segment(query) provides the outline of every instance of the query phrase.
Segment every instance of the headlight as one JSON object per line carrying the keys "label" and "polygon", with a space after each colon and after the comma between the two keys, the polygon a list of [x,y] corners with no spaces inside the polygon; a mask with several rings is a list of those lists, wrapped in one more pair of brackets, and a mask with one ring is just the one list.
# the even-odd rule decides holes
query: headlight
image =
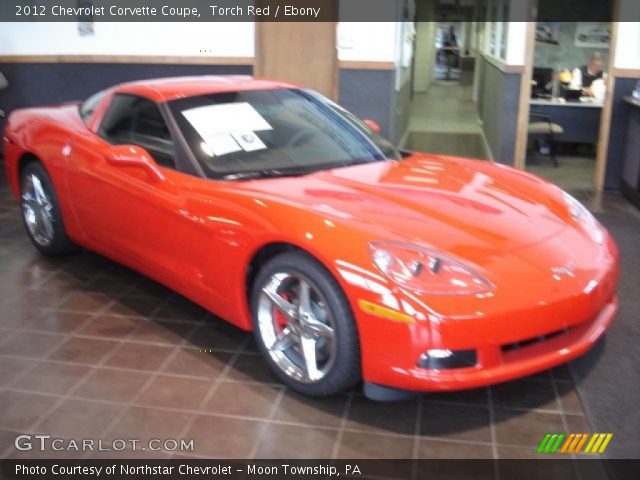
{"label": "headlight", "polygon": [[376,241],[369,244],[371,255],[374,263],[381,272],[390,280],[400,286],[423,293],[435,295],[466,295],[484,293],[490,291],[493,287],[490,282],[474,271],[453,258],[431,249],[405,243],[386,241]]}
{"label": "headlight", "polygon": [[571,216],[584,230],[595,243],[602,245],[605,239],[605,233],[604,229],[590,211],[576,199],[566,192],[562,191],[563,197],[568,207]]}

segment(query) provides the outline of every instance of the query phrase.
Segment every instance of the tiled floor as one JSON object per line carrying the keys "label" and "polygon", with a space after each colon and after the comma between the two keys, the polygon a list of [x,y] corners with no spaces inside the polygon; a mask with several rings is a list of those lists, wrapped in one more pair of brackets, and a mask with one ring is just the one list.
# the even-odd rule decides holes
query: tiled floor
{"label": "tiled floor", "polygon": [[566,190],[573,191],[584,191],[588,192],[594,190],[594,185],[595,159],[573,155],[557,155],[559,166],[555,167],[550,158],[542,157],[537,157],[531,154],[527,159],[527,171],[546,179]]}
{"label": "tiled floor", "polygon": [[[77,453],[18,451],[12,446],[16,434],[37,432],[67,439],[141,439],[142,444],[152,438],[194,439],[194,450],[178,454],[197,457],[416,458],[471,457],[479,458],[532,457],[544,433],[556,431],[591,431],[567,367],[495,387],[459,393],[431,395],[398,404],[371,402],[355,391],[324,399],[303,398],[287,390],[273,378],[256,352],[251,335],[235,329],[177,295],[135,273],[88,252],[54,260],[42,258],[28,242],[2,172],[0,178],[0,400],[0,457],[65,456],[79,458]],[[172,456],[172,452],[88,452],[83,456]]]}

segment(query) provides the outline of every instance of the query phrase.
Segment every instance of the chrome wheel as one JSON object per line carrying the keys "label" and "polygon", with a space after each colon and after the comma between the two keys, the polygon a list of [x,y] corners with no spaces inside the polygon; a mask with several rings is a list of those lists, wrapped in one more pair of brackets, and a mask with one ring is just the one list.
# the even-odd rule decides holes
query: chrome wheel
{"label": "chrome wheel", "polygon": [[270,357],[281,371],[294,380],[304,383],[314,383],[323,379],[330,370],[335,360],[336,352],[335,324],[326,300],[317,288],[307,278],[301,275],[281,272],[273,274],[265,284],[260,292],[257,311],[257,322],[262,340]]}
{"label": "chrome wheel", "polygon": [[53,212],[53,205],[49,196],[47,195],[40,179],[36,174],[30,173],[24,179],[22,189],[22,206],[25,223],[32,237],[36,243],[44,247],[48,246],[53,242],[55,234]]}

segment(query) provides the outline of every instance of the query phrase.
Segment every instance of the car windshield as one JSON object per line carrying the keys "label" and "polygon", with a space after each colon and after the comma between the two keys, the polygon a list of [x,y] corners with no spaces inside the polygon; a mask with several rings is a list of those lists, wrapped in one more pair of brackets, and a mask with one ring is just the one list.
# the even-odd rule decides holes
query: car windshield
{"label": "car windshield", "polygon": [[306,174],[314,171],[388,159],[400,159],[401,155],[395,147],[374,132],[370,127],[342,108],[314,92],[296,89],[275,89],[221,93],[176,99],[168,103],[170,110],[196,158],[209,178],[232,180]]}

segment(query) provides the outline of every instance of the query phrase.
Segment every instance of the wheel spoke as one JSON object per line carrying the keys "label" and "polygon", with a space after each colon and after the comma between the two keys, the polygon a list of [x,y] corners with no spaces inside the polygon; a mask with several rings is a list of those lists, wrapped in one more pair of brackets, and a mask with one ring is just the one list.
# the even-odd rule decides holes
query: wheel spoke
{"label": "wheel spoke", "polygon": [[312,336],[320,336],[324,337],[328,339],[332,339],[334,335],[334,330],[328,325],[319,321],[312,317],[308,317],[302,322],[302,327],[304,331],[308,334]]}
{"label": "wheel spoke", "polygon": [[42,207],[39,212],[41,220],[42,227],[44,231],[43,234],[49,239],[54,236],[54,230],[52,221],[46,209]]}
{"label": "wheel spoke", "polygon": [[24,178],[23,188],[24,192],[22,196],[23,214],[28,229],[34,241],[43,246],[50,244],[55,236],[55,232],[53,214],[53,207],[40,178],[36,174],[32,173]]}
{"label": "wheel spoke", "polygon": [[[299,309],[301,314],[310,314],[311,312],[310,287],[309,283],[304,280],[299,280]],[[302,317],[303,315],[299,315]]]}
{"label": "wheel spoke", "polygon": [[289,329],[285,329],[277,338],[269,350],[274,351],[283,351],[288,349],[296,344],[295,338],[292,333]]}
{"label": "wheel spoke", "polygon": [[40,179],[35,175],[31,175],[31,179],[35,195],[35,199],[38,204],[42,205],[46,198]]}
{"label": "wheel spoke", "polygon": [[289,321],[296,319],[296,310],[295,306],[283,298],[272,288],[271,284],[264,287],[262,291],[271,301],[275,306],[285,317]]}
{"label": "wheel spoke", "polygon": [[24,202],[29,206],[33,208],[37,205],[37,203],[32,193],[30,192],[25,192],[22,197],[23,201]]}
{"label": "wheel spoke", "polygon": [[317,368],[316,351],[316,340],[303,334],[300,342],[307,375],[308,379],[312,381],[321,378],[322,374]]}

